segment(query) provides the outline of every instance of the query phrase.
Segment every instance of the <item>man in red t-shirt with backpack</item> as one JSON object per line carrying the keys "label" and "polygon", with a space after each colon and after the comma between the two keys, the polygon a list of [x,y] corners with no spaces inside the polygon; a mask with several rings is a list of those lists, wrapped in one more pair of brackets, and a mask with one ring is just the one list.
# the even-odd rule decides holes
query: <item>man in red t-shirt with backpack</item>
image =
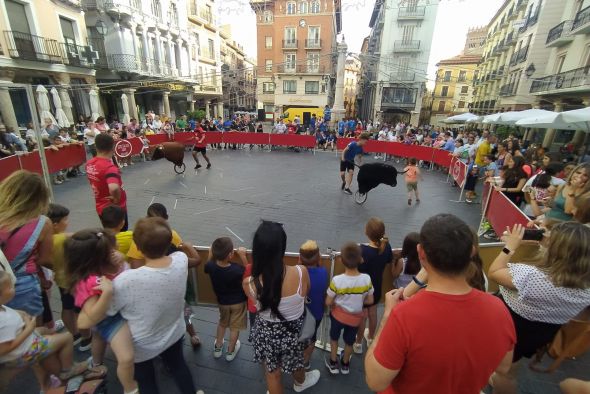
{"label": "man in red t-shirt with backpack", "polygon": [[97,155],[86,163],[86,169],[87,177],[93,190],[95,199],[96,211],[100,217],[104,208],[110,205],[116,205],[121,207],[125,212],[125,224],[122,231],[127,231],[128,227],[128,221],[126,203],[126,193],[123,187],[121,175],[119,168],[112,160],[114,149],[114,141],[112,137],[104,132],[96,136],[95,140],[95,144]]}
{"label": "man in red t-shirt with backpack", "polygon": [[[499,298],[470,287],[465,276],[469,271],[473,249],[473,233],[461,219],[449,214],[439,214],[427,220],[420,231],[420,241],[417,251],[426,275],[419,280],[416,275],[406,289],[397,289],[386,294],[384,315],[374,340],[368,350],[365,360],[366,381],[371,390],[387,394],[418,393],[456,394],[469,394],[478,393],[486,386],[491,375],[495,372],[506,374],[511,366],[516,337],[514,325],[509,311]],[[410,297],[410,287],[423,288],[409,299],[403,300],[404,295]]]}

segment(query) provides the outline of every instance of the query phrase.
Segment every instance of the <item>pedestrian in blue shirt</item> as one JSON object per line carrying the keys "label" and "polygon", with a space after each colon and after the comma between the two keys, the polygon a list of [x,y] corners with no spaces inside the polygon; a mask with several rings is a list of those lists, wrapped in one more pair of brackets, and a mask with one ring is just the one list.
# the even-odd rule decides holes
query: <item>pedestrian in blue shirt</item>
{"label": "pedestrian in blue shirt", "polygon": [[450,132],[446,132],[445,135],[446,141],[443,147],[443,149],[452,153],[454,152],[455,148],[455,144]]}
{"label": "pedestrian in blue shirt", "polygon": [[338,123],[338,134],[342,137],[344,136],[345,128],[345,122],[342,120],[341,119]]}
{"label": "pedestrian in blue shirt", "polygon": [[351,141],[342,153],[340,165],[340,174],[342,181],[341,189],[347,194],[352,195],[350,188],[353,178],[356,156],[362,156],[364,152],[362,147],[366,144],[370,137],[368,133],[362,133],[357,141]]}

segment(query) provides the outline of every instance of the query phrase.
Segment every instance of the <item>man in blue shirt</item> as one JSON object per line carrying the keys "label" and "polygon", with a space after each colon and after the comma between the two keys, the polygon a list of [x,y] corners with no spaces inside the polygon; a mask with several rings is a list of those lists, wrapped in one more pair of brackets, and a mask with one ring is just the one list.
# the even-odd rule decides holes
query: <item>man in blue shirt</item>
{"label": "man in blue shirt", "polygon": [[345,124],[344,120],[340,120],[338,123],[338,133],[342,138],[344,135]]}
{"label": "man in blue shirt", "polygon": [[359,162],[362,161],[363,147],[370,138],[368,133],[362,133],[357,141],[351,141],[342,153],[340,165],[340,174],[342,181],[341,189],[346,193],[350,195],[352,194],[350,187],[351,183],[352,183],[355,165],[355,158],[360,155]]}
{"label": "man in blue shirt", "polygon": [[455,149],[455,144],[450,132],[446,132],[445,135],[446,141],[443,147],[443,149],[449,152],[453,153]]}

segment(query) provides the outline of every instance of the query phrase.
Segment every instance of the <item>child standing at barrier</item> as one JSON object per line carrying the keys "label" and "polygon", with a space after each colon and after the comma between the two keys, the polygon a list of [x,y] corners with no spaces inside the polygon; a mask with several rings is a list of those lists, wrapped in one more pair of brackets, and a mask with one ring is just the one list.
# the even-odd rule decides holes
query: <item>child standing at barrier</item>
{"label": "child standing at barrier", "polygon": [[478,164],[472,163],[468,169],[464,187],[465,193],[465,198],[467,203],[472,203],[476,196],[475,189],[477,181],[479,174],[479,169]]}
{"label": "child standing at barrier", "polygon": [[233,361],[240,349],[239,332],[247,328],[246,303],[247,299],[242,287],[242,280],[247,263],[246,248],[239,248],[237,252],[240,264],[231,262],[234,255],[233,243],[229,237],[223,237],[215,240],[211,247],[210,260],[204,267],[205,273],[209,274],[218,303],[220,315],[219,323],[217,327],[217,334],[214,344],[214,357],[218,358],[222,356],[224,345],[226,328],[230,328],[230,338],[226,355],[226,361]]}
{"label": "child standing at barrier", "polygon": [[315,319],[316,323],[316,329],[314,334],[304,352],[304,366],[307,371],[311,369],[310,361],[315,345],[317,338],[317,331],[323,318],[326,292],[328,287],[329,281],[328,273],[325,267],[320,266],[320,259],[321,259],[319,247],[315,241],[308,240],[300,246],[299,257],[300,264],[304,265],[308,270],[310,281],[310,289],[308,295],[309,302],[307,305],[309,310]]}
{"label": "child standing at barrier", "polygon": [[409,158],[408,165],[404,168],[405,174],[405,180],[407,189],[408,197],[408,205],[411,206],[412,204],[412,191],[415,195],[416,203],[420,203],[418,188],[418,178],[422,179],[420,170],[417,166],[417,162],[416,158]]}
{"label": "child standing at barrier", "polygon": [[377,306],[381,297],[381,291],[383,278],[383,274],[387,265],[393,263],[393,254],[392,249],[385,234],[385,225],[381,219],[374,217],[368,220],[365,227],[365,234],[369,240],[369,244],[361,244],[362,256],[362,264],[359,265],[359,272],[369,274],[374,290],[373,303],[366,306],[368,321],[368,326],[365,330],[366,320],[362,319],[353,348],[354,352],[358,354],[362,354],[362,341],[364,336],[367,343],[367,347],[371,346],[377,327]]}
{"label": "child standing at barrier", "polygon": [[[362,262],[362,253],[359,245],[349,241],[341,249],[341,258],[346,272],[333,278],[327,291],[326,305],[331,308],[331,315],[330,341],[331,349],[330,358],[325,360],[326,366],[331,374],[349,374],[349,367],[357,332],[363,318],[363,306],[372,304],[374,300],[372,283],[369,275],[360,273],[357,268]],[[340,369],[337,361],[338,342],[341,332],[345,343],[344,352],[340,359]]]}

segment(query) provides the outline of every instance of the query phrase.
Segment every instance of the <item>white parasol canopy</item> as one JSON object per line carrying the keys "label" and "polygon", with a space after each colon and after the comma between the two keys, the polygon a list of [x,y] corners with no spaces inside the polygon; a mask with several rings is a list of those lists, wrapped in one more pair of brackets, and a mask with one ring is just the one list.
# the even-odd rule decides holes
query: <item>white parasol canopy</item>
{"label": "white parasol canopy", "polygon": [[494,113],[496,114],[492,114],[484,116],[482,120],[482,123],[487,124],[497,124],[497,122],[499,118],[503,113]]}
{"label": "white parasol canopy", "polygon": [[482,122],[484,118],[483,116],[477,116],[474,118],[472,118],[466,121],[466,123],[482,123]]}
{"label": "white parasol canopy", "polygon": [[126,94],[122,94],[121,97],[122,105],[124,114],[123,117],[122,121],[123,125],[127,125],[130,122],[129,107],[128,99]]}
{"label": "white parasol canopy", "polygon": [[52,120],[53,124],[57,124],[56,120],[53,115],[50,111],[50,105],[48,97],[48,92],[46,88],[42,85],[38,85],[36,90],[37,94],[37,98],[40,112],[40,119],[42,124],[44,124],[44,120],[48,118]]}
{"label": "white parasol canopy", "polygon": [[547,128],[563,130],[582,130],[586,132],[590,132],[590,107],[580,109],[561,112],[553,112],[547,115],[530,117],[522,119],[516,122],[517,127],[518,126],[537,128]]}
{"label": "white parasol canopy", "polygon": [[527,118],[539,116],[543,116],[555,114],[554,112],[540,109],[528,109],[530,110],[517,111],[513,111],[502,113],[498,119],[497,118],[496,124],[507,125],[515,125],[517,121]]}
{"label": "white parasol canopy", "polygon": [[100,106],[99,101],[98,94],[95,89],[91,89],[89,92],[90,102],[91,114],[91,118],[94,123],[96,120],[100,115]]}
{"label": "white parasol canopy", "polygon": [[479,118],[477,115],[467,112],[468,113],[464,113],[452,116],[444,120],[445,123],[464,123],[472,119]]}
{"label": "white parasol canopy", "polygon": [[56,109],[56,118],[58,126],[63,127],[69,127],[70,123],[65,112],[62,107],[62,103],[57,90],[54,86],[50,91],[52,96],[53,102]]}

